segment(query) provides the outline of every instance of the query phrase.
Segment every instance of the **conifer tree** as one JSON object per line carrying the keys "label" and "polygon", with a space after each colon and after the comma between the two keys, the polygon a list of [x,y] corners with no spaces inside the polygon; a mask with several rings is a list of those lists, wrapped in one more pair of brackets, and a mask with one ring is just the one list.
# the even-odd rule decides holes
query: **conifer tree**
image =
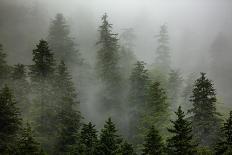
{"label": "conifer tree", "polygon": [[189,111],[193,114],[192,118],[193,126],[193,131],[194,135],[198,140],[200,145],[203,146],[209,146],[213,144],[216,140],[218,137],[218,132],[220,128],[220,123],[221,121],[218,116],[219,115],[216,110],[216,93],[212,83],[205,75],[205,73],[201,73],[201,77],[195,81],[194,87],[193,90],[193,94],[191,98],[192,104],[193,102],[193,108]]}
{"label": "conifer tree", "polygon": [[142,155],[160,155],[164,154],[164,144],[163,144],[161,136],[160,136],[158,131],[153,127],[155,126],[152,126],[149,130],[149,131],[145,138],[145,143],[143,145]]}
{"label": "conifer tree", "polygon": [[79,100],[78,102],[76,91],[73,84],[71,80],[71,78],[65,65],[63,61],[62,60],[57,69],[56,77],[56,81],[55,92],[56,95],[54,100],[58,103],[57,106],[57,124],[58,132],[56,146],[56,151],[60,153],[69,153],[74,147],[77,143],[77,134],[80,127],[80,120],[81,118],[79,110]]}
{"label": "conifer tree", "polygon": [[17,153],[17,155],[41,155],[41,149],[39,144],[35,139],[32,132],[31,126],[27,123],[25,128],[24,128],[21,136],[18,142]]}
{"label": "conifer tree", "polygon": [[100,109],[110,111],[114,110],[118,112],[121,112],[121,97],[122,99],[121,92],[122,92],[121,85],[121,78],[118,61],[119,63],[119,54],[118,52],[119,48],[118,43],[117,34],[112,33],[112,24],[109,23],[107,18],[107,14],[104,14],[102,18],[102,24],[99,28],[100,36],[99,40],[97,43],[98,47],[99,45],[99,49],[97,52],[97,62],[96,67],[98,75],[99,78],[103,85],[102,89],[100,90],[99,95],[101,95],[99,101],[103,105],[100,105]]}
{"label": "conifer tree", "polygon": [[142,134],[146,133],[149,128],[153,125],[157,128],[160,133],[161,131],[161,135],[167,133],[165,129],[168,124],[169,116],[169,110],[168,108],[169,106],[167,102],[167,97],[165,92],[163,88],[160,87],[160,83],[159,82],[155,82],[151,84],[149,89],[147,101],[145,105],[141,123],[142,128],[141,129]]}
{"label": "conifer tree", "polygon": [[121,144],[120,149],[120,150],[118,154],[121,155],[136,155],[136,154],[132,145],[133,144],[130,144],[126,141],[125,141]]}
{"label": "conifer tree", "polygon": [[169,40],[168,29],[166,24],[165,24],[161,26],[159,34],[157,35],[158,39],[158,46],[156,50],[156,54],[155,65],[166,74],[168,74],[170,70],[171,67],[170,66],[171,60],[170,55]]}
{"label": "conifer tree", "polygon": [[218,142],[215,148],[216,155],[227,154],[232,153],[232,112],[231,110],[229,117],[224,124],[224,125],[221,129],[222,136]]}
{"label": "conifer tree", "polygon": [[111,120],[111,118],[109,118],[106,122],[103,129],[101,130],[99,142],[98,149],[96,150],[98,150],[97,154],[102,155],[117,155],[117,154],[120,150],[121,141],[122,141],[117,132],[115,125]]}
{"label": "conifer tree", "polygon": [[38,44],[36,49],[33,50],[33,63],[30,67],[30,73],[32,88],[35,97],[33,99],[34,103],[33,110],[34,115],[33,116],[34,120],[34,124],[36,132],[36,136],[43,147],[46,151],[47,152],[51,152],[52,147],[54,142],[54,132],[56,128],[54,122],[56,114],[55,107],[53,100],[53,91],[54,79],[53,81],[54,76],[55,64],[53,56],[53,54],[50,49],[47,42],[44,40],[40,40],[39,44]]}
{"label": "conifer tree", "polygon": [[16,106],[16,103],[14,98],[11,92],[7,86],[6,86],[1,90],[0,97],[0,153],[3,154],[11,154],[10,152],[14,150],[15,148],[15,144],[17,135],[21,125],[21,119],[19,118],[20,112],[19,114],[19,110]]}
{"label": "conifer tree", "polygon": [[97,147],[98,143],[97,132],[94,125],[93,126],[91,122],[87,123],[89,124],[83,124],[83,126],[81,130],[80,137],[80,149],[79,147],[80,152],[78,153],[85,155],[95,155],[97,152]]}
{"label": "conifer tree", "polygon": [[20,109],[21,113],[23,119],[28,119],[29,115],[30,107],[31,106],[30,103],[29,99],[30,87],[29,83],[26,78],[27,78],[26,71],[26,69],[24,65],[22,64],[17,64],[12,68],[11,77],[11,82],[12,87],[15,97],[17,104]]}
{"label": "conifer tree", "polygon": [[80,53],[76,48],[76,45],[73,40],[70,36],[70,32],[69,27],[66,23],[65,19],[62,14],[58,13],[55,18],[52,22],[50,26],[48,40],[50,46],[54,53],[54,54],[58,61],[59,61],[63,60],[69,67],[69,68],[74,66],[82,64],[82,59]]}
{"label": "conifer tree", "polygon": [[185,115],[181,108],[182,107],[179,107],[177,112],[175,112],[177,116],[177,118],[175,121],[171,121],[173,125],[173,128],[169,128],[168,130],[172,135],[172,137],[167,140],[167,144],[168,154],[173,155],[192,155],[195,153],[197,145],[193,142],[192,127],[190,122],[185,119]]}
{"label": "conifer tree", "polygon": [[0,88],[2,88],[6,82],[8,77],[9,71],[9,66],[7,64],[6,59],[6,55],[3,51],[2,45],[0,43]]}
{"label": "conifer tree", "polygon": [[129,118],[130,120],[128,132],[129,138],[130,141],[131,139],[134,143],[138,143],[136,139],[136,136],[138,133],[139,120],[141,119],[142,111],[146,102],[149,85],[150,81],[149,80],[148,72],[145,68],[145,63],[143,62],[138,61],[135,65],[134,69],[132,71],[131,76],[130,74],[129,85],[130,85],[128,97],[129,99],[129,105],[128,109],[130,109],[129,114]]}

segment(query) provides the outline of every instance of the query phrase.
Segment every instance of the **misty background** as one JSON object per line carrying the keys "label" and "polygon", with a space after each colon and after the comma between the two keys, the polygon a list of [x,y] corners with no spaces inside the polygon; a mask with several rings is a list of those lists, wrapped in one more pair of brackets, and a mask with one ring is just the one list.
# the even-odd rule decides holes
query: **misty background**
{"label": "misty background", "polygon": [[[170,38],[170,50],[173,69],[179,69],[184,77],[192,73],[206,72],[211,79],[214,80],[220,101],[226,105],[231,106],[232,92],[231,93],[232,83],[232,29],[232,2],[229,0],[206,0],[202,1],[198,0],[48,0],[0,0],[0,42],[8,56],[7,59],[10,64],[22,63],[27,65],[31,64],[32,51],[40,38],[47,39],[50,23],[54,18],[57,13],[62,13],[66,19],[67,24],[70,26],[70,35],[74,38],[78,48],[86,62],[91,65],[95,65],[96,45],[98,37],[98,28],[100,24],[102,15],[106,12],[109,16],[109,20],[113,25],[113,32],[121,34],[126,29],[133,28],[135,34],[133,51],[138,60],[145,61],[149,67],[154,61],[157,44],[156,37],[162,24],[167,24]],[[94,114],[94,107],[92,104],[93,96],[90,90],[88,100],[83,108],[84,117],[89,117],[89,119],[96,119]],[[95,85],[86,89],[94,90]],[[74,82],[76,73],[73,73]],[[88,116],[84,115],[88,112]]]}

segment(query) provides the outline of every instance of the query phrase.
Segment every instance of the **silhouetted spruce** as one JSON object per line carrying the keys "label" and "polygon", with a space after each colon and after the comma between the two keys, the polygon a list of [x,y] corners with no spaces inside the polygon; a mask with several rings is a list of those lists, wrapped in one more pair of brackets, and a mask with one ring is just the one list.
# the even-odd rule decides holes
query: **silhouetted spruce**
{"label": "silhouetted spruce", "polygon": [[155,129],[153,125],[149,130],[145,138],[145,141],[143,145],[142,155],[162,155],[164,152],[164,144],[163,144],[161,136],[159,134],[158,130]]}
{"label": "silhouetted spruce", "polygon": [[185,117],[184,113],[181,109],[181,107],[179,107],[177,112],[175,112],[177,116],[177,118],[175,121],[171,121],[173,125],[173,128],[169,128],[168,131],[171,133],[172,137],[167,140],[167,144],[168,154],[173,155],[192,155],[196,153],[196,145],[193,140],[192,129],[191,123],[184,118]]}
{"label": "silhouetted spruce", "polygon": [[6,86],[1,90],[0,95],[0,153],[3,154],[11,154],[15,147],[17,135],[21,125],[21,120],[19,117],[19,110],[20,109],[16,108],[16,103],[14,98],[11,92],[7,86]]}
{"label": "silhouetted spruce", "polygon": [[118,154],[119,155],[136,155],[136,154],[132,145],[133,144],[130,144],[126,141],[125,141],[121,144],[120,149],[120,150]]}
{"label": "silhouetted spruce", "polygon": [[0,43],[0,88],[4,87],[4,84],[6,84],[8,76],[9,76],[10,70],[9,66],[7,65],[6,58],[7,55],[3,51],[2,45]]}

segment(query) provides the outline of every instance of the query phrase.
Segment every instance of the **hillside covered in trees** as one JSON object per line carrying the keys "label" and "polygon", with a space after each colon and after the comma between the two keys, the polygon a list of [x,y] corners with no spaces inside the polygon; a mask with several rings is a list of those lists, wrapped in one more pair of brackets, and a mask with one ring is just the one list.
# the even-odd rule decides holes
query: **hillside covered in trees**
{"label": "hillside covered in trees", "polygon": [[[102,12],[98,18],[96,24],[84,13],[81,19],[85,18],[83,25],[79,24],[78,38],[74,37],[77,32],[75,23],[71,17],[57,11],[45,12],[47,8],[56,2],[40,2],[35,0],[30,3],[26,0],[24,5],[15,0],[11,2],[3,0],[0,3],[0,155],[232,155],[232,131],[231,80],[232,60],[228,51],[232,50],[230,43],[231,39],[230,32],[217,34],[208,50],[208,55],[210,60],[207,65],[202,62],[198,61],[194,69],[187,69],[184,63],[179,66],[172,62],[177,61],[175,53],[175,42],[172,37],[175,36],[172,26],[169,21],[163,22],[154,28],[154,32],[149,33],[153,37],[152,42],[155,46],[150,49],[152,54],[146,53],[151,43],[149,39],[144,39],[141,46],[138,38],[142,36],[135,28],[122,27],[119,33],[117,27],[112,21],[113,12]],[[192,48],[185,40],[180,40],[181,48]],[[147,61],[141,55],[151,56],[151,60]],[[191,56],[187,57],[183,54],[184,59],[191,62]],[[205,49],[206,45],[197,45]],[[49,21],[46,16],[51,16]]]}

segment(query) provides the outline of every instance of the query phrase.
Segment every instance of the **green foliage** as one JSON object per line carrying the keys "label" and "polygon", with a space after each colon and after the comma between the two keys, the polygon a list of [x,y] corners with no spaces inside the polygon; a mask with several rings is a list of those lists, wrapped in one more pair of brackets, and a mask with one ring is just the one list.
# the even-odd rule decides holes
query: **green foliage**
{"label": "green foliage", "polygon": [[19,131],[21,124],[21,120],[19,117],[19,110],[16,106],[16,103],[14,98],[11,92],[7,86],[6,86],[1,90],[0,97],[0,153],[5,154],[9,154],[10,151],[14,151],[12,150],[15,149],[15,143],[18,131]]}
{"label": "green foliage", "polygon": [[153,127],[155,126],[152,126],[149,131],[145,138],[145,142],[143,146],[144,146],[143,150],[142,151],[142,155],[160,155],[164,154],[164,144],[163,144],[161,136],[160,136],[158,131]]}
{"label": "green foliage", "polygon": [[212,150],[208,147],[198,147],[197,150],[197,155],[213,155],[214,154]]}
{"label": "green foliage", "polygon": [[62,153],[69,153],[77,143],[77,134],[80,127],[80,118],[81,120],[80,112],[76,109],[79,109],[79,102],[77,99],[77,95],[73,84],[71,80],[71,78],[63,61],[62,60],[57,69],[56,77],[56,81],[55,92],[56,95],[54,100],[58,103],[56,108],[57,114],[57,127],[58,133],[56,143],[56,151]]}
{"label": "green foliage", "polygon": [[80,135],[80,140],[79,140],[80,142],[79,153],[85,155],[95,155],[97,152],[97,147],[98,143],[97,132],[94,125],[93,126],[91,122],[87,123],[89,124],[83,124]]}
{"label": "green foliage", "polygon": [[33,136],[32,130],[29,124],[30,123],[27,123],[25,128],[24,128],[21,136],[19,140],[18,141],[17,153],[15,154],[20,155],[42,155],[41,153],[41,149],[39,144],[35,139]]}
{"label": "green foliage", "polygon": [[122,141],[117,132],[115,125],[111,120],[111,118],[109,118],[106,122],[103,129],[101,131],[100,135],[99,144],[97,150],[98,150],[97,154],[100,155],[117,155],[117,154],[120,150],[121,141]]}
{"label": "green foliage", "polygon": [[162,135],[166,135],[167,134],[166,130],[166,126],[168,125],[169,116],[169,112],[168,108],[169,106],[167,102],[167,97],[165,91],[160,87],[160,83],[156,82],[155,82],[150,86],[148,94],[147,102],[145,105],[145,106],[142,118],[141,126],[142,130],[142,134],[144,135],[151,126],[153,126],[158,129],[161,133]]}
{"label": "green foliage", "polygon": [[121,144],[120,149],[120,150],[118,154],[119,155],[136,155],[136,154],[134,150],[133,146],[125,141]]}
{"label": "green foliage", "polygon": [[66,23],[65,19],[62,14],[57,14],[54,20],[52,22],[49,31],[48,41],[54,53],[57,60],[61,61],[61,60],[65,62],[69,67],[73,67],[73,66],[82,64],[82,60],[80,52],[76,49],[76,45],[73,40],[70,36],[70,32],[69,27]]}
{"label": "green foliage", "polygon": [[7,65],[6,58],[7,55],[3,52],[2,46],[0,43],[0,87],[1,89],[4,85],[5,83],[6,85],[7,80],[10,70],[9,66]]}
{"label": "green foliage", "polygon": [[201,73],[201,78],[197,79],[194,85],[193,92],[193,96],[192,94],[191,100],[193,104],[193,107],[190,112],[194,113],[192,118],[193,124],[193,131],[194,135],[198,140],[200,145],[203,146],[209,146],[213,144],[216,140],[218,137],[218,132],[220,128],[220,120],[216,111],[216,104],[215,106],[216,100],[216,93],[214,88],[213,87],[212,81],[206,78],[205,73]]}
{"label": "green foliage", "polygon": [[173,155],[190,155],[194,154],[196,150],[196,146],[197,146],[193,141],[192,128],[191,123],[184,118],[185,117],[184,113],[181,109],[181,107],[179,107],[177,112],[175,112],[177,116],[177,118],[175,121],[171,121],[173,125],[173,128],[169,128],[168,130],[172,135],[172,137],[167,140],[167,144],[168,154]]}
{"label": "green foliage", "polygon": [[231,110],[229,117],[224,124],[225,125],[221,128],[221,132],[223,135],[219,140],[215,148],[215,151],[217,155],[229,153],[227,152],[231,152],[232,153],[231,151],[232,147],[232,112]]}

